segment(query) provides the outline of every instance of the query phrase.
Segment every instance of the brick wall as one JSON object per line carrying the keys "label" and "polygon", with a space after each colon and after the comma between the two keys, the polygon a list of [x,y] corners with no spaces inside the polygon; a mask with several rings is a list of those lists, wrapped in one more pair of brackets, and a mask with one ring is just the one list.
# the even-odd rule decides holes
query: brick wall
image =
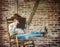
{"label": "brick wall", "polygon": [[2,38],[4,29],[3,28],[1,25],[2,23],[2,17],[0,12],[0,47],[4,46],[3,45],[3,39]]}
{"label": "brick wall", "polygon": [[[40,44],[44,44],[42,43],[47,44],[55,44],[50,47],[54,46],[55,47],[55,46],[58,47],[59,47],[59,43],[60,39],[59,37],[60,31],[60,12],[59,14],[60,10],[60,5],[59,7],[60,4],[58,0],[56,1],[52,0],[54,1],[50,0],[44,0],[46,1],[42,0],[41,0],[35,14],[32,20],[31,25],[33,25],[35,30],[36,29],[38,29],[36,28],[41,29],[42,28],[43,30],[43,28],[46,24],[48,31],[48,33],[46,38],[42,37],[37,39],[39,39],[39,41],[37,41],[37,45],[39,43]],[[2,0],[2,9],[1,13],[2,11],[3,20],[4,20],[2,25],[5,30],[6,30],[6,26],[5,17],[6,16],[9,18],[13,16],[14,13],[17,13],[17,2],[14,0]],[[28,20],[33,8],[35,1],[31,2],[33,1],[27,2],[19,2],[18,0],[18,12],[22,17],[26,17],[27,19]],[[32,28],[31,26],[29,27]],[[30,30],[29,29],[29,31],[30,31]],[[5,32],[5,34],[6,34],[6,33]],[[4,36],[5,36],[5,35],[4,34]],[[6,40],[7,40],[7,39],[6,38]],[[4,40],[4,42],[5,42],[5,41]],[[58,44],[57,45],[57,43],[58,43]]]}

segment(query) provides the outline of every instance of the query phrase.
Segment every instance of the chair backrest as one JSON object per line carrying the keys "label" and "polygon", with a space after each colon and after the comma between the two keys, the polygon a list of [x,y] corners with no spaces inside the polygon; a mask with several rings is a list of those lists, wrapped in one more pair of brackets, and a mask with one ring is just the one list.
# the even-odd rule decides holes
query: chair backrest
{"label": "chair backrest", "polygon": [[7,27],[8,39],[10,42],[10,38],[9,27],[8,27],[10,23],[12,23],[13,20],[11,19],[7,19],[7,16],[6,18],[6,23]]}

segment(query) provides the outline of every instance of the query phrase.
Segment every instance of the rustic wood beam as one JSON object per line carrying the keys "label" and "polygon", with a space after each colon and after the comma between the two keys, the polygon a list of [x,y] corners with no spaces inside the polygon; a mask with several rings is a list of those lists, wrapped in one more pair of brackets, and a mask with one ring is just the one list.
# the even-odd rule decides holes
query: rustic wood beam
{"label": "rustic wood beam", "polygon": [[34,16],[39,4],[40,0],[36,0],[35,4],[32,11],[27,24],[29,25],[31,23],[33,16]]}

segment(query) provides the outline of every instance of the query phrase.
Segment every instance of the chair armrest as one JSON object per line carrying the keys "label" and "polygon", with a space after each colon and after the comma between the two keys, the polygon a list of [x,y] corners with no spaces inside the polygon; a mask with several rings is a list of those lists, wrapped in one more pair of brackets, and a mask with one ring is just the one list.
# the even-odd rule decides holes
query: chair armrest
{"label": "chair armrest", "polygon": [[18,33],[11,35],[10,38],[12,38]]}

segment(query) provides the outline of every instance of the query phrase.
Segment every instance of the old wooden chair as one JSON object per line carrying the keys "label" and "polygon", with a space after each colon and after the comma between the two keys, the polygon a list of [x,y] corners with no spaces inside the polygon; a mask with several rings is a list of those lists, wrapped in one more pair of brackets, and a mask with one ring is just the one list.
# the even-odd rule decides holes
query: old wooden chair
{"label": "old wooden chair", "polygon": [[[32,40],[19,40],[17,36],[16,35],[16,39],[13,38],[14,34],[13,36],[10,36],[9,31],[8,33],[9,29],[8,27],[11,22],[12,24],[12,19],[8,19],[6,18],[7,30],[8,35],[8,39],[10,46],[11,47],[12,47],[13,43],[16,47],[22,46],[20,47],[27,47],[25,46],[32,47],[36,47],[34,45],[34,41]],[[32,43],[24,44],[25,42],[29,42],[27,41],[32,41]]]}

